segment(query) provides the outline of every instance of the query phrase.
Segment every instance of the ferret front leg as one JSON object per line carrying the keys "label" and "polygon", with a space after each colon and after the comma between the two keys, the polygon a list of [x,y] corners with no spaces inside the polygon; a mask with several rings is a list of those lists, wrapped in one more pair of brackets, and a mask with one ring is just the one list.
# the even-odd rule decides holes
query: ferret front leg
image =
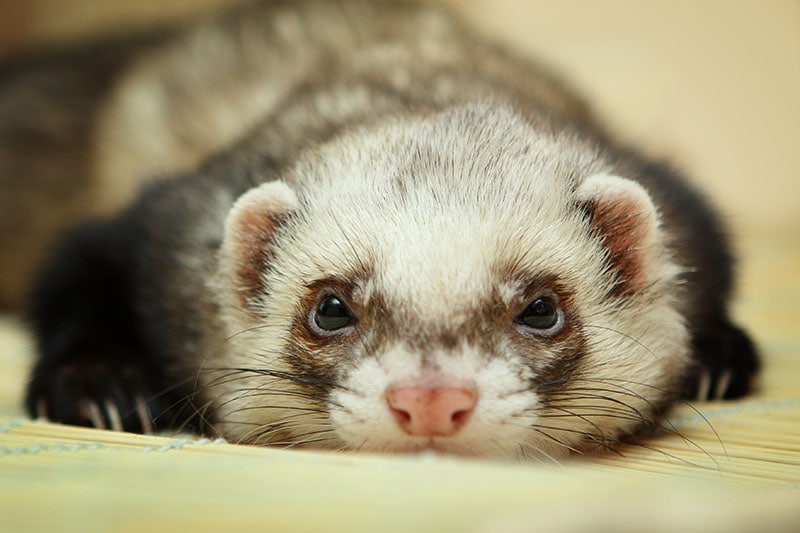
{"label": "ferret front leg", "polygon": [[150,355],[140,335],[137,317],[131,296],[131,278],[135,264],[135,251],[123,245],[125,228],[113,222],[92,222],[74,230],[56,250],[40,276],[33,292],[29,314],[37,338],[39,357],[29,382],[25,401],[29,415],[68,424],[137,432],[154,432],[169,419],[164,416],[177,402],[175,392],[168,389],[163,371]]}

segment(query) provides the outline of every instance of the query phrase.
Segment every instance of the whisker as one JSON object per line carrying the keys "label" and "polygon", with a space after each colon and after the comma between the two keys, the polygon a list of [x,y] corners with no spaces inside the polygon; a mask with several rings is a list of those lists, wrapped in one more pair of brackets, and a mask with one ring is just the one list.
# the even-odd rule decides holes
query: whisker
{"label": "whisker", "polygon": [[549,434],[538,427],[533,426],[531,429],[547,438],[560,446],[577,454],[582,454],[584,453],[562,442],[558,439]]}
{"label": "whisker", "polygon": [[[654,412],[657,413],[666,425],[660,424],[654,418],[653,422],[655,426],[665,430],[681,438],[685,443],[690,445],[703,453],[711,460],[716,462],[709,452],[697,443],[684,435],[660,409],[648,399],[626,387],[615,383],[608,383],[614,386],[622,389],[631,395],[640,398],[653,408]],[[631,380],[608,378],[602,378],[600,379],[588,380],[595,382],[616,382],[627,383],[639,386],[650,388],[674,397],[673,393],[655,385]],[[716,430],[710,422],[692,403],[687,400],[680,400],[680,403],[686,405],[705,421],[710,430],[714,433],[717,441],[721,446],[726,457],[728,457],[728,452],[721,438]]]}
{"label": "whisker", "polygon": [[266,441],[265,444],[269,444],[268,439],[273,435],[293,429],[303,427],[308,427],[311,423],[318,425],[327,421],[325,418],[311,418],[305,415],[295,414],[296,415],[284,417],[280,420],[260,424],[238,438],[237,442],[240,443],[247,441],[252,442]]}
{"label": "whisker", "polygon": [[612,332],[621,336],[633,342],[637,345],[645,350],[649,354],[657,360],[661,358],[651,349],[640,341],[634,337],[616,329],[605,326],[601,326],[596,324],[584,324],[584,327],[588,328],[592,328],[599,329]]}

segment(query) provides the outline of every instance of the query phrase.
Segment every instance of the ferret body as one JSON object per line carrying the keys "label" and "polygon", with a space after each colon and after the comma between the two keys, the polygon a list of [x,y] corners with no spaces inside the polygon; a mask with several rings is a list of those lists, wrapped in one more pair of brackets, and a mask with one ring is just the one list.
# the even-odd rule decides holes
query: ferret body
{"label": "ferret body", "polygon": [[610,445],[657,426],[671,405],[687,396],[732,397],[746,393],[758,366],[753,345],[728,318],[732,262],[723,230],[705,201],[672,171],[614,143],[572,94],[540,69],[478,39],[440,9],[408,4],[364,2],[303,2],[254,4],[134,49],[92,105],[91,133],[84,147],[92,171],[87,202],[109,215],[76,227],[56,247],[34,286],[31,314],[40,354],[25,401],[32,414],[64,422],[141,431],[188,426],[238,442],[394,452],[426,450],[479,455],[549,457]]}

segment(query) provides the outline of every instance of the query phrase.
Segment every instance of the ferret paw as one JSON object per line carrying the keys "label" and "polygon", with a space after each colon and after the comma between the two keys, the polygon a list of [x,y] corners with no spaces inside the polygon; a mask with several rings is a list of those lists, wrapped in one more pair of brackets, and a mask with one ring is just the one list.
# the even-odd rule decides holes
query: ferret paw
{"label": "ferret paw", "polygon": [[695,337],[694,342],[695,367],[687,378],[684,389],[686,398],[701,400],[713,400],[739,398],[754,390],[760,365],[756,349],[750,338],[744,331],[727,321],[718,321]]}
{"label": "ferret paw", "polygon": [[58,364],[40,362],[35,370],[27,391],[26,403],[29,413],[35,417],[66,424],[140,433],[152,433],[156,430],[155,417],[170,405],[162,405],[164,401],[154,397],[153,391],[149,390],[146,378],[135,366],[117,363],[113,365],[99,360],[82,360]]}

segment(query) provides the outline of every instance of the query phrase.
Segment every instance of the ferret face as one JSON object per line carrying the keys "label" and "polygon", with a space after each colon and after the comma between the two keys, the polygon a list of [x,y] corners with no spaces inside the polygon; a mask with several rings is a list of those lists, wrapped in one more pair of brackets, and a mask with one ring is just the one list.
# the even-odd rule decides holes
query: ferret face
{"label": "ferret face", "polygon": [[305,156],[283,181],[267,183],[243,196],[229,214],[218,282],[230,337],[222,359],[208,363],[206,390],[216,401],[217,427],[233,441],[393,452],[429,450],[472,455],[551,457],[612,442],[652,420],[658,407],[668,399],[686,363],[686,329],[674,308],[676,270],[660,244],[657,213],[642,187],[612,174],[592,148],[537,132],[507,109],[472,107],[351,133]]}

